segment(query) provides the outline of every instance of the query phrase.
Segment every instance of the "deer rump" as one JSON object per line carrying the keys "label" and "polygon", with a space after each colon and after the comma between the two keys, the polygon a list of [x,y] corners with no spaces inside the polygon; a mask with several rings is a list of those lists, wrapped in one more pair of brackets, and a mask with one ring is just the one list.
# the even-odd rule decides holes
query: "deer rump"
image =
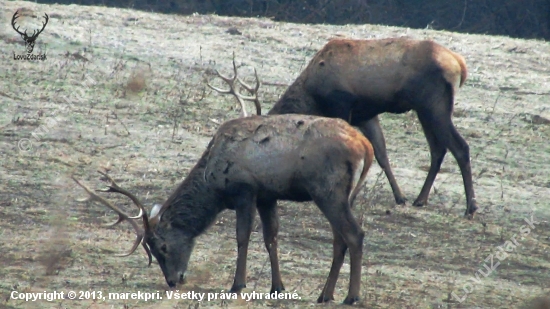
{"label": "deer rump", "polygon": [[342,120],[338,119],[303,115],[273,115],[271,116],[254,116],[227,121],[221,126],[211,142],[206,152],[207,160],[204,173],[206,182],[215,190],[231,195],[237,194],[246,186],[258,193],[257,199],[278,199],[298,201],[308,201],[313,200],[309,192],[316,192],[342,186],[347,186],[350,199],[353,190],[360,178],[366,164],[365,151],[370,145],[364,145],[361,133]]}

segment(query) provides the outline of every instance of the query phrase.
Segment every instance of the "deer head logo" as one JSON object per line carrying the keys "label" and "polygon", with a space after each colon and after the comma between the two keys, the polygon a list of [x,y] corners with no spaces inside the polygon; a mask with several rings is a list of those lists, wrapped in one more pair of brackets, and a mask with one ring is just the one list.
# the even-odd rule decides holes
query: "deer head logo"
{"label": "deer head logo", "polygon": [[27,33],[27,29],[23,32],[19,31],[19,26],[16,27],[16,19],[19,18],[18,13],[20,11],[16,11],[13,16],[12,19],[11,23],[14,30],[21,35],[26,44],[26,49],[28,54],[32,53],[32,52],[34,48],[35,42],[39,34],[43,31],[47,24],[49,19],[49,17],[45,12],[45,17],[44,15],[45,21],[43,24],[42,29],[38,30],[33,30],[33,33],[30,37]]}

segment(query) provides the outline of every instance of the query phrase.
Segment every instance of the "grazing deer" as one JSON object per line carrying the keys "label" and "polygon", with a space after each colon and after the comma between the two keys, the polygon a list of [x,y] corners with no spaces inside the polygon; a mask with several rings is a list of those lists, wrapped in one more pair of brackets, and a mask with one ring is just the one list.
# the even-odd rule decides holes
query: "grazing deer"
{"label": "grazing deer", "polygon": [[[138,236],[129,254],[133,253],[141,242],[151,260],[151,252],[159,263],[168,285],[174,287],[183,280],[196,237],[203,233],[214,221],[217,215],[226,208],[236,210],[238,254],[236,271],[231,291],[238,292],[246,286],[246,267],[247,251],[256,208],[261,219],[265,244],[271,262],[272,280],[271,292],[281,292],[284,288],[279,270],[277,250],[277,237],[279,222],[276,206],[277,200],[314,201],[330,223],[334,237],[332,266],[318,302],[333,300],[335,285],[348,247],[350,252],[350,276],[349,291],[344,303],[351,304],[358,300],[360,290],[361,266],[364,232],[354,218],[351,211],[352,204],[363,184],[374,157],[372,146],[366,138],[343,120],[305,115],[277,115],[273,116],[255,116],[230,120],[221,125],[198,162],[185,179],[162,205],[156,205],[148,216],[144,207],[135,196],[120,187],[108,175],[101,173],[112,183],[104,192],[117,192],[127,196],[140,208],[140,215],[131,217],[73,177],[74,181],[89,193],[89,199],[100,202],[119,214],[119,218],[113,225],[125,220],[130,222],[136,231]],[[133,219],[142,218],[143,230]]]}
{"label": "grazing deer", "polygon": [[416,111],[429,145],[431,156],[431,164],[427,177],[421,190],[413,205],[418,206],[426,206],[429,193],[448,148],[456,159],[461,171],[466,195],[466,208],[465,215],[473,216],[477,208],[473,186],[468,144],[457,131],[451,119],[455,94],[464,83],[467,76],[467,69],[463,57],[434,42],[426,40],[421,41],[404,38],[391,38],[389,39],[365,40],[337,39],[331,40],[315,55],[306,68],[290,86],[270,111],[268,115],[285,114],[304,114],[340,118],[359,128],[373,145],[376,159],[388,178],[396,202],[403,205],[406,201],[395,179],[387,156],[385,140],[377,115],[385,112],[396,113],[404,113],[412,110]]}

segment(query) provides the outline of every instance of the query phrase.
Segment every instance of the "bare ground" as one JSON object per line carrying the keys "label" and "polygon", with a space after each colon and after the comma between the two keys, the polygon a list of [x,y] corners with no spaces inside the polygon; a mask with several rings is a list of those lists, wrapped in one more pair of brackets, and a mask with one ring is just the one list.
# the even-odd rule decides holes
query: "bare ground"
{"label": "bare ground", "polygon": [[[2,0],[0,39],[0,149],[1,155],[0,182],[0,277],[0,308],[131,308],[268,307],[291,308],[314,307],[331,264],[332,240],[329,225],[313,203],[281,203],[280,260],[286,290],[298,293],[300,300],[238,300],[202,302],[164,299],[150,302],[135,300],[22,301],[10,299],[10,292],[81,291],[165,293],[166,284],[157,264],[147,267],[143,249],[128,257],[116,257],[112,254],[129,248],[134,238],[127,223],[115,228],[100,227],[116,217],[102,205],[74,202],[85,193],[68,178],[74,173],[92,187],[101,187],[96,169],[106,170],[124,186],[150,204],[162,202],[197,160],[219,123],[240,116],[233,98],[214,93],[207,88],[204,79],[214,80],[213,69],[230,72],[231,52],[235,51],[242,76],[250,77],[255,66],[263,82],[260,93],[265,114],[321,46],[332,37],[375,38],[406,36],[432,39],[466,56],[470,77],[457,96],[454,122],[471,146],[477,200],[482,209],[473,221],[462,218],[465,205],[462,182],[456,162],[449,153],[430,196],[429,207],[395,206],[389,185],[375,163],[369,173],[367,185],[356,201],[355,212],[366,232],[361,308],[548,308],[529,303],[532,298],[550,294],[550,142],[550,44],[539,41],[380,26],[314,26],[273,22],[267,19],[230,18],[214,16],[173,16],[110,8],[51,5]],[[218,292],[231,287],[236,259],[234,212],[226,211],[198,242],[191,259],[188,283],[179,291]],[[429,165],[429,149],[414,113],[381,116],[395,175],[410,202],[418,195]],[[28,8],[20,22],[25,28],[41,22],[29,16],[50,14],[50,22],[39,38],[34,53],[47,52],[47,60],[38,62],[15,61],[12,55],[24,53],[22,41],[8,23],[17,8]],[[248,291],[269,292],[270,283],[269,265],[257,220],[249,253]],[[335,302],[322,307],[338,307],[348,291],[349,264],[345,263],[338,283]],[[110,197],[118,204],[133,210],[126,198]],[[518,247],[497,248],[514,237]],[[485,277],[491,265],[490,256],[498,266]],[[235,26],[243,35],[225,32]],[[525,219],[537,221],[530,228]],[[520,233],[529,227],[529,235]]]}

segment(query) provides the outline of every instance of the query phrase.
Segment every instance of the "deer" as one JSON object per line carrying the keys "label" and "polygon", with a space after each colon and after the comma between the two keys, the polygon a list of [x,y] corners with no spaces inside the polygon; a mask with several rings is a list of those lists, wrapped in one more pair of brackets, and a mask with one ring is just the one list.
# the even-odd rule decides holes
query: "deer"
{"label": "deer", "polygon": [[336,282],[348,248],[350,253],[350,277],[348,294],[343,302],[351,305],[359,300],[364,232],[352,213],[353,203],[363,185],[368,171],[374,159],[374,151],[369,141],[357,130],[341,119],[306,115],[253,115],[226,121],[220,126],[196,164],[163,204],[154,205],[149,214],[136,196],[121,187],[106,173],[99,171],[110,183],[106,188],[98,191],[123,194],[131,199],[139,210],[138,216],[131,216],[107,200],[72,175],[73,180],[88,193],[88,197],[78,201],[93,201],[101,203],[118,214],[119,218],[110,227],[127,220],[133,227],[137,236],[130,252],[118,255],[125,256],[132,254],[140,244],[146,250],[150,266],[154,255],[170,288],[185,282],[185,276],[196,237],[204,233],[220,212],[227,209],[236,211],[237,264],[231,292],[237,293],[246,287],[246,274],[247,252],[256,210],[259,214],[262,224],[264,243],[269,256],[272,278],[271,293],[280,293],[285,290],[279,269],[277,236],[279,227],[277,200],[286,200],[300,202],[313,201],[329,221],[333,234],[333,259],[327,280],[317,301],[326,302],[333,300]]}
{"label": "deer", "polygon": [[450,150],[457,162],[462,175],[466,198],[465,216],[472,218],[477,208],[472,177],[469,145],[457,130],[452,121],[454,98],[459,88],[463,86],[467,77],[467,66],[462,56],[430,40],[416,40],[408,38],[394,38],[362,40],[337,38],[329,41],[315,54],[306,67],[269,111],[267,115],[290,114],[305,114],[343,119],[360,130],[369,140],[374,148],[375,158],[387,177],[397,204],[404,204],[408,201],[403,194],[393,174],[387,153],[385,138],[377,115],[388,112],[398,114],[415,110],[430,148],[431,163],[427,176],[420,192],[412,205],[419,207],[427,205],[429,194],[447,151]]}

